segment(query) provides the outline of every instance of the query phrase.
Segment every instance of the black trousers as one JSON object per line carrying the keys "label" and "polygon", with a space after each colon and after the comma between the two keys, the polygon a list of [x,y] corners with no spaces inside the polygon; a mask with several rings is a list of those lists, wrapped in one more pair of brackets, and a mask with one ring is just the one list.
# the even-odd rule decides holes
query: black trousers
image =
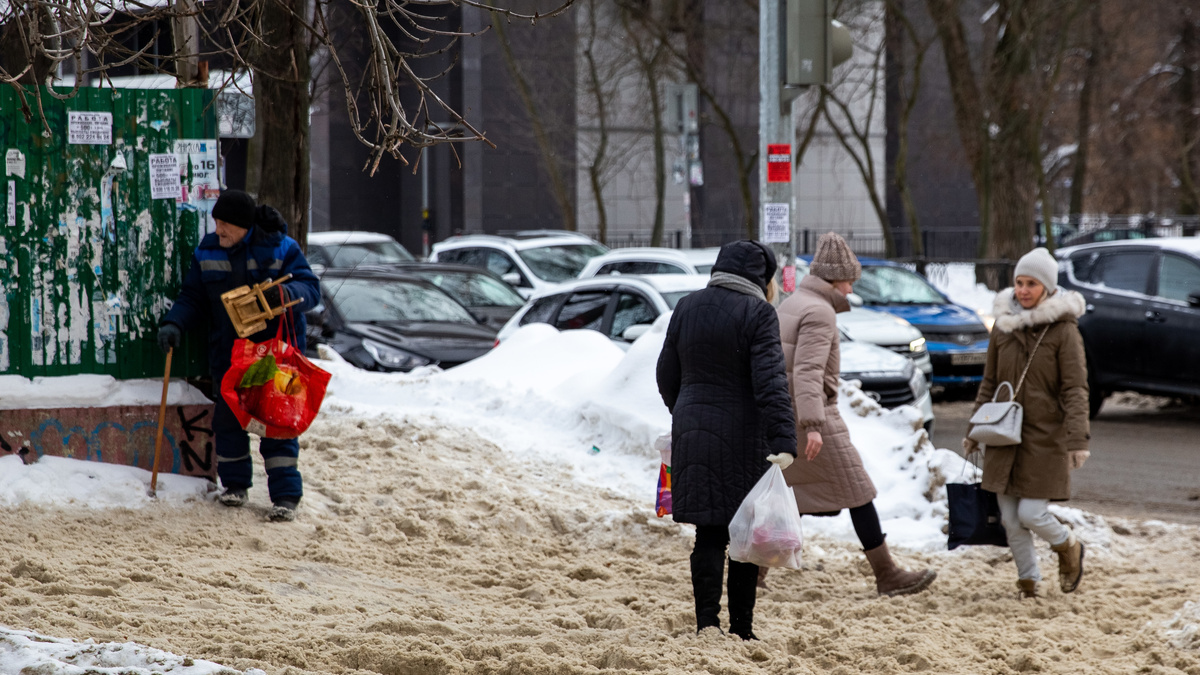
{"label": "black trousers", "polygon": [[[697,631],[713,626],[719,627],[720,602],[729,534],[727,526],[697,526],[695,545],[690,559],[693,588],[696,605]],[[726,586],[727,590],[730,621],[730,632],[748,640],[752,635],[753,612],[756,600],[758,567],[752,564],[730,560]]]}

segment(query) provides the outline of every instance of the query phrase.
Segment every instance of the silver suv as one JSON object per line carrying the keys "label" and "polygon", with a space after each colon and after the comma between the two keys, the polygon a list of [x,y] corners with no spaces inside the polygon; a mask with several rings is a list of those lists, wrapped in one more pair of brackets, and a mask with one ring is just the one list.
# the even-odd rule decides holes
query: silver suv
{"label": "silver suv", "polygon": [[433,245],[430,260],[437,262],[450,262],[484,268],[496,274],[527,298],[537,292],[553,289],[561,283],[575,278],[591,258],[606,253],[608,248],[585,235],[563,231],[534,231],[506,236],[478,234],[453,237]]}

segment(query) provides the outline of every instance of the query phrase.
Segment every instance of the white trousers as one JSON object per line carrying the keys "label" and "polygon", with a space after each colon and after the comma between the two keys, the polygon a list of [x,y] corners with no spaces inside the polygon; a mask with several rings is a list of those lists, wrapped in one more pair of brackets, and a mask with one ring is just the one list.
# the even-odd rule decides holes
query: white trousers
{"label": "white trousers", "polygon": [[997,499],[1008,541],[1020,579],[1041,580],[1041,576],[1033,536],[1034,532],[1052,545],[1058,545],[1068,540],[1071,531],[1048,512],[1049,500],[1022,498],[997,493]]}

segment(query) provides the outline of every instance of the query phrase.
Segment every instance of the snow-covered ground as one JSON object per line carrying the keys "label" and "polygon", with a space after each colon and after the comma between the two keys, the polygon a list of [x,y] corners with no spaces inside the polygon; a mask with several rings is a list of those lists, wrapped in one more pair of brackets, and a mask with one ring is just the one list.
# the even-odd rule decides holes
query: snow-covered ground
{"label": "snow-covered ground", "polygon": [[[1067,507],[1053,507],[1087,545],[1092,575],[1076,596],[1050,595],[1045,612],[1009,601],[1012,569],[1001,548],[945,550],[945,482],[972,479],[971,469],[954,453],[932,447],[913,408],[885,411],[854,387],[843,382],[839,406],[879,492],[876,502],[890,546],[910,562],[942,568],[934,591],[908,600],[874,600],[872,592],[844,597],[847,584],[865,584],[850,518],[805,518],[805,571],[771,573],[772,590],[760,597],[761,635],[783,635],[757,649],[690,637],[686,555],[690,530],[653,517],[658,460],[651,441],[671,425],[653,379],[666,321],[662,321],[624,353],[596,333],[530,325],[491,353],[454,370],[388,374],[362,372],[330,355],[321,365],[334,374],[322,414],[302,441],[307,492],[296,524],[276,525],[216,506],[205,480],[161,474],[156,499],[146,496],[149,474],[139,469],[49,457],[25,467],[16,456],[0,457],[0,506],[42,524],[0,535],[0,566],[13,580],[0,579],[0,674],[259,675],[250,664],[274,664],[268,675],[316,672],[501,672],[492,662],[507,659],[508,672],[583,672],[582,667],[667,672],[821,672],[846,662],[856,671],[896,668],[954,672],[1056,671],[1059,655],[1081,667],[1113,633],[1131,636],[1112,672],[1137,662],[1140,654],[1174,650],[1182,672],[1200,672],[1200,660],[1177,652],[1197,649],[1199,583],[1176,578],[1196,531],[1162,523],[1120,524],[1120,535],[1101,517]],[[122,384],[67,378],[20,383],[24,400],[46,400],[69,391],[71,404],[158,403],[159,383]],[[95,574],[82,560],[45,558],[80,530],[89,542],[100,537],[113,572],[71,585],[71,576]],[[171,607],[166,614],[215,628],[175,637],[192,652],[203,648],[207,662],[136,644],[172,644],[148,606]],[[255,628],[228,618],[233,595],[246,598],[241,613],[260,605],[293,623]],[[321,636],[315,653],[296,655],[287,645],[288,636],[308,620]],[[1015,629],[1044,620],[1048,644],[1016,648]],[[139,520],[151,516],[166,527],[161,545],[131,532]],[[965,274],[953,277],[952,299],[984,298]],[[1105,581],[1121,588],[1120,611],[1099,608]],[[1164,572],[1154,576],[1132,562],[1149,545]],[[1075,635],[1054,633],[1052,618],[1066,612],[1063,622],[1090,622]],[[65,596],[83,601],[39,609],[29,598]],[[48,627],[75,625],[90,632],[47,638]],[[201,567],[194,577],[167,562],[192,546],[180,558]],[[968,632],[989,641],[977,650],[957,626],[976,621]],[[215,665],[212,653],[243,664],[241,672]],[[88,608],[88,599],[117,603],[97,615]],[[880,630],[889,631],[887,657],[877,655]],[[840,638],[833,626],[868,620]],[[918,644],[900,635],[923,622]],[[380,633],[400,641],[393,648],[375,644]],[[688,640],[682,656],[664,639]],[[1043,570],[1053,578],[1053,563],[1043,550]]]}

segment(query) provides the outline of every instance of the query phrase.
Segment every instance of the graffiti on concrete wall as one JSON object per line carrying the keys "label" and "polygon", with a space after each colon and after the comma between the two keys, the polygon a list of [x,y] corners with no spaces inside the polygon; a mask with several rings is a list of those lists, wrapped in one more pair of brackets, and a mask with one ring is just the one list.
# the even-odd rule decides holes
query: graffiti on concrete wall
{"label": "graffiti on concrete wall", "polygon": [[[98,408],[79,408],[0,410],[0,455],[18,454],[26,464],[47,455],[132,466],[151,470],[153,462],[158,410],[157,406],[115,406]],[[211,426],[213,407],[209,405],[178,405],[167,407],[158,471],[216,479],[215,451]]]}

